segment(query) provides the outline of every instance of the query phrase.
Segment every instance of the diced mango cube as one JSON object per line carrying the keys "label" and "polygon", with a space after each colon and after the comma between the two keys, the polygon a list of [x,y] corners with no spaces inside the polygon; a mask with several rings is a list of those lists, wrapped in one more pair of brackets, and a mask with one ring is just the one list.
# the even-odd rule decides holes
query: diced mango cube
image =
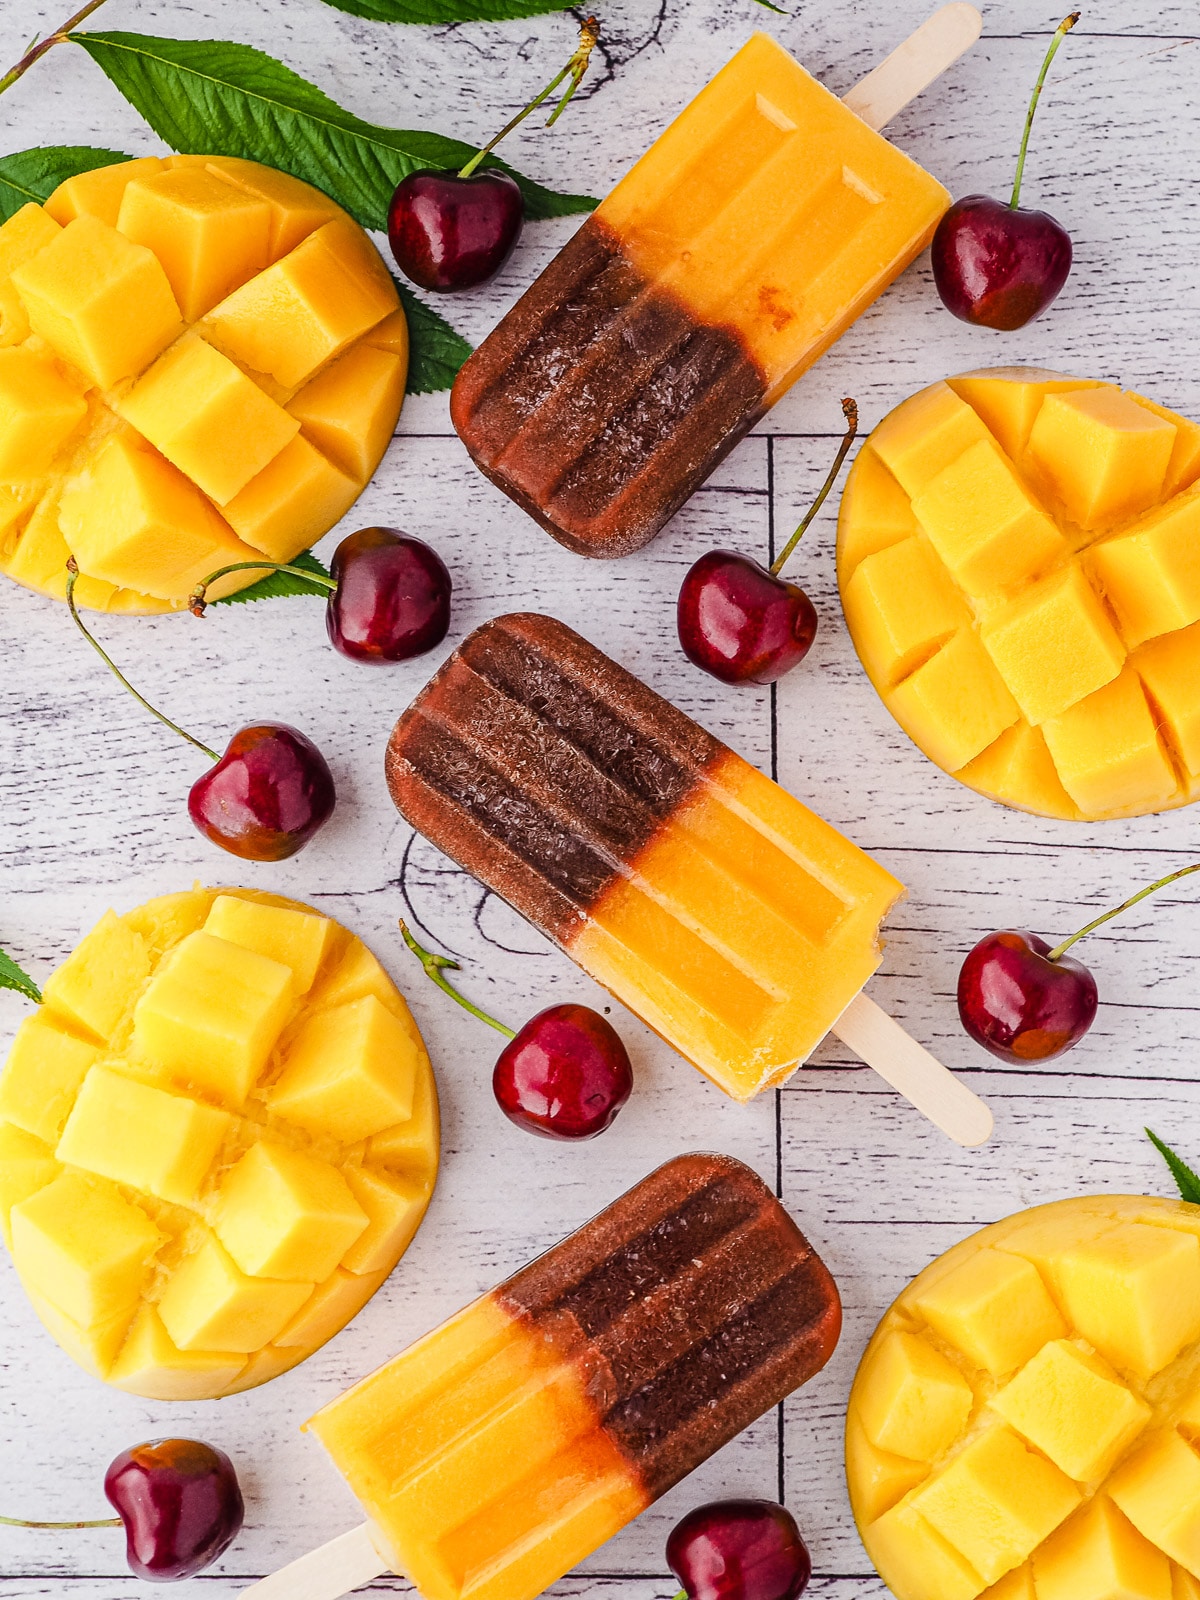
{"label": "diced mango cube", "polygon": [[975,411],[942,382],[928,388],[889,415],[872,433],[869,443],[911,499],[917,497],[936,476],[971,447],[990,438],[985,427]]}
{"label": "diced mango cube", "polygon": [[1129,660],[1151,701],[1152,712],[1164,738],[1168,740],[1188,773],[1194,777],[1200,776],[1200,696],[1195,691],[1200,679],[1200,626],[1199,622],[1187,629],[1156,639],[1136,652]]}
{"label": "diced mango cube", "polygon": [[254,1144],[222,1182],[214,1223],[218,1238],[240,1269],[253,1276],[319,1283],[332,1274],[351,1245],[367,1230],[368,1219],[339,1171],[319,1158],[264,1141]]}
{"label": "diced mango cube", "polygon": [[313,1284],[251,1277],[242,1273],[218,1242],[210,1238],[178,1267],[165,1288],[158,1310],[170,1338],[182,1350],[205,1350],[249,1355],[271,1341],[291,1320],[312,1292]]}
{"label": "diced mango cube", "polygon": [[[253,161],[222,156],[200,157],[208,169],[253,196],[265,201],[271,207],[272,221],[269,249],[272,262],[289,253],[306,238],[327,222],[342,215],[340,208],[318,189],[288,174]],[[192,158],[168,157],[168,165],[173,165]]]}
{"label": "diced mango cube", "polygon": [[274,1344],[284,1350],[316,1350],[343,1329],[366,1304],[389,1275],[387,1269],[366,1275],[355,1275],[340,1266],[324,1283],[320,1284],[289,1325],[274,1339]]}
{"label": "diced mango cube", "polygon": [[33,330],[90,380],[104,389],[141,372],[182,330],[181,316],[163,268],[151,251],[133,243],[96,217],[82,216],[70,223],[37,255],[14,270],[11,278],[23,302]]}
{"label": "diced mango cube", "polygon": [[372,348],[389,351],[400,357],[404,363],[407,372],[410,350],[410,338],[406,314],[401,306],[369,332],[365,340]]}
{"label": "diced mango cube", "polygon": [[991,746],[955,775],[975,789],[1006,804],[1047,816],[1077,819],[1080,813],[1063,786],[1041,730],[1021,721],[1009,728]]}
{"label": "diced mango cube", "polygon": [[78,388],[67,382],[49,357],[22,346],[0,350],[0,479],[10,482],[42,478],[87,414],[87,403]]}
{"label": "diced mango cube", "polygon": [[270,206],[202,167],[166,170],[135,179],[125,189],[116,226],[128,238],[151,249],[162,264],[185,321],[194,322],[268,264],[273,218]]}
{"label": "diced mango cube", "polygon": [[70,1317],[26,1284],[22,1284],[31,1305],[41,1323],[63,1351],[87,1373],[106,1382],[110,1369],[127,1335],[133,1315],[132,1307],[127,1305],[115,1315],[95,1324],[84,1325]]}
{"label": "diced mango cube", "polygon": [[853,1490],[855,1515],[860,1524],[869,1524],[889,1510],[929,1474],[928,1462],[911,1460],[879,1449],[871,1442],[858,1415],[850,1415],[847,1420],[846,1437],[846,1457],[847,1475]]}
{"label": "diced mango cube", "polygon": [[1060,1528],[1035,1556],[1033,1561],[1037,1600],[1143,1600],[1172,1600],[1171,1570],[1166,1557],[1138,1533],[1111,1501],[1101,1495]]}
{"label": "diced mango cube", "polygon": [[1176,442],[1168,467],[1162,490],[1164,498],[1172,496],[1190,487],[1200,475],[1200,424],[1160,405],[1144,396],[1128,391],[1126,396],[1176,428]]}
{"label": "diced mango cube", "polygon": [[253,1353],[240,1373],[221,1393],[222,1398],[241,1393],[272,1381],[297,1365],[298,1355],[295,1349],[280,1349],[277,1344],[271,1342]]}
{"label": "diced mango cube", "polygon": [[1038,1600],[1034,1582],[1032,1561],[1010,1572],[985,1591],[980,1600]]}
{"label": "diced mango cube", "polygon": [[999,1377],[1026,1363],[1046,1342],[1060,1337],[1068,1331],[1037,1270],[1027,1261],[991,1250],[981,1250],[935,1281],[912,1301],[912,1308],[974,1364]]}
{"label": "diced mango cube", "polygon": [[895,1330],[885,1338],[864,1368],[858,1395],[858,1410],[868,1439],[878,1448],[895,1455],[926,1462],[934,1461],[954,1440],[965,1425],[973,1404],[972,1389],[961,1372],[920,1335]]}
{"label": "diced mango cube", "polygon": [[1002,453],[991,440],[981,440],[953,460],[913,498],[912,509],[943,562],[972,596],[993,597],[1035,577],[1067,554],[1067,545],[1053,523],[1030,496]]}
{"label": "diced mango cube", "polygon": [[1030,434],[1029,451],[1061,500],[1069,517],[1083,528],[1092,528],[1141,513],[1158,502],[1176,443],[1176,430],[1170,422],[1148,411],[1112,386],[1047,395]]}
{"label": "diced mango cube", "polygon": [[951,1463],[914,1492],[909,1502],[990,1584],[1026,1560],[1042,1541],[1076,1508],[1082,1497],[1076,1486],[1052,1464],[1030,1451],[1013,1430],[996,1426],[969,1443]]}
{"label": "diced mango cube", "polygon": [[361,342],[346,352],[302,388],[286,408],[315,447],[348,477],[364,484],[376,470],[393,436],[392,418],[399,413],[404,394],[407,363],[397,355]]}
{"label": "diced mango cube", "polygon": [[382,965],[368,947],[360,941],[355,941],[333,970],[323,980],[313,994],[313,1004],[319,1009],[330,1009],[372,995],[401,1021],[415,1042],[419,1042],[419,1034],[407,1003]]}
{"label": "diced mango cube", "polygon": [[[65,598],[67,563],[71,555],[59,526],[59,497],[53,490],[39,499],[19,534],[14,548],[0,559],[0,567],[16,581],[31,589],[59,599]],[[82,574],[77,581],[75,593],[76,606],[104,610],[114,606],[120,592],[116,586]]]}
{"label": "diced mango cube", "polygon": [[147,1398],[168,1401],[205,1400],[228,1389],[246,1368],[245,1356],[223,1352],[178,1349],[171,1339],[154,1307],[145,1304],[137,1314],[119,1354],[107,1374],[107,1380],[115,1387]]}
{"label": "diced mango cube", "polygon": [[251,370],[268,374],[285,387],[297,387],[397,308],[397,293],[370,242],[348,219],[336,219],[309,236],[288,255],[236,291],[212,311],[201,326],[207,338]]}
{"label": "diced mango cube", "polygon": [[1153,1413],[1143,1400],[1120,1382],[1107,1364],[1064,1338],[1046,1344],[990,1402],[993,1409],[1068,1476],[1082,1483],[1104,1478],[1144,1428]]}
{"label": "diced mango cube", "polygon": [[868,556],[918,534],[921,530],[912,512],[910,498],[868,443],[860,450],[846,483],[839,514],[838,564],[840,581],[844,584]]}
{"label": "diced mango cube", "polygon": [[109,1178],[129,1188],[144,1190],[162,1199],[182,1204],[195,1201],[221,1145],[233,1125],[226,1113],[131,1078],[100,1064],[92,1068],[82,1085],[56,1151],[60,1161]]}
{"label": "diced mango cube", "polygon": [[134,1013],[134,1041],[139,1054],[159,1064],[177,1081],[207,1091],[231,1108],[240,1108],[259,1079],[278,1038],[294,999],[291,968],[201,930],[186,937],[159,968]]}
{"label": "diced mango cube", "polygon": [[203,926],[207,932],[230,943],[256,952],[290,968],[293,975],[293,991],[297,996],[308,994],[331,947],[337,930],[335,922],[316,914],[284,906],[271,905],[234,895],[219,895],[213,902]]}
{"label": "diced mango cube", "polygon": [[1043,733],[1066,791],[1085,816],[1121,815],[1128,810],[1143,811],[1167,804],[1178,793],[1178,780],[1160,739],[1157,722],[1136,673],[1129,667],[1113,681],[1043,724]]}
{"label": "diced mango cube", "polygon": [[46,1006],[102,1041],[110,1038],[147,979],[150,969],[149,954],[141,937],[110,910],[44,985],[43,996]]}
{"label": "diced mango cube", "polygon": [[874,1564],[888,1573],[888,1585],[898,1600],[975,1600],[988,1583],[953,1544],[947,1540],[917,1511],[910,1498],[901,1502],[873,1523],[865,1532],[865,1541]]}
{"label": "diced mango cube", "polygon": [[342,1265],[356,1275],[377,1273],[395,1261],[411,1240],[423,1217],[429,1198],[429,1183],[423,1179],[413,1179],[394,1173],[386,1173],[363,1167],[348,1166],[343,1169],[345,1178],[357,1202],[369,1219],[369,1226],[344,1255]]}
{"label": "diced mango cube", "polygon": [[166,163],[159,157],[145,157],[115,163],[78,174],[64,181],[47,200],[45,209],[53,219],[64,227],[82,215],[97,218],[111,227],[116,228],[125,191],[130,183],[164,170]]}
{"label": "diced mango cube", "polygon": [[1196,1578],[1200,1578],[1200,1456],[1177,1432],[1168,1430],[1145,1442],[1116,1472],[1107,1485],[1108,1493],[1131,1523],[1147,1539]]}
{"label": "diced mango cube", "polygon": [[348,1143],[365,1138],[411,1116],[415,1077],[421,1057],[406,1027],[372,995],[346,1005],[311,1016],[291,1043],[282,1075],[270,1091],[268,1102],[272,1113],[302,1127],[326,1130]]}
{"label": "diced mango cube", "polygon": [[1019,707],[974,632],[964,628],[913,673],[885,694],[885,699],[894,716],[937,764],[950,772],[956,772],[984,750],[1021,717]]}
{"label": "diced mango cube", "polygon": [[1077,566],[1072,565],[1027,590],[984,622],[980,631],[982,642],[1027,719],[1036,726],[1058,715],[1116,677],[1122,669],[1126,653],[1095,592]]}
{"label": "diced mango cube", "polygon": [[13,1261],[24,1285],[85,1328],[103,1323],[135,1308],[150,1262],[163,1238],[144,1211],[124,1199],[115,1185],[67,1171],[56,1180],[13,1208],[10,1219]]}
{"label": "diced mango cube", "polygon": [[55,1026],[52,1016],[44,1008],[21,1022],[0,1080],[0,1117],[53,1148],[57,1144],[79,1088],[99,1054],[98,1049]]}
{"label": "diced mango cube", "polygon": [[977,371],[947,379],[949,387],[975,410],[1010,459],[1016,461],[1024,453],[1036,417],[1046,395],[1102,387],[1100,381],[1069,377],[1030,367],[1002,367]]}
{"label": "diced mango cube", "polygon": [[10,279],[13,270],[37,254],[51,242],[61,230],[58,225],[41,206],[29,202],[0,226],[0,347],[16,346],[29,337],[30,324],[19,294]]}
{"label": "diced mango cube", "polygon": [[169,349],[118,404],[119,413],[218,505],[229,502],[276,457],[297,434],[301,426],[226,357],[198,338],[186,337]]}
{"label": "diced mango cube", "polygon": [[1059,1258],[1058,1271],[1065,1310],[1077,1329],[1117,1368],[1146,1380],[1172,1360],[1184,1346],[1200,1336],[1200,1240],[1196,1236],[1136,1223],[1124,1223],[1067,1251]]}
{"label": "diced mango cube", "polygon": [[[371,1164],[404,1170],[427,1168],[428,1152],[437,1147],[439,1138],[439,1111],[432,1071],[418,1072],[410,1118],[368,1139],[365,1159]],[[424,1059],[424,1046],[420,1045],[422,1055]]]}
{"label": "diced mango cube", "polygon": [[242,540],[274,561],[290,561],[344,516],[361,493],[362,484],[347,477],[300,434],[223,509],[225,518]]}
{"label": "diced mango cube", "polygon": [[11,1244],[9,1217],[13,1208],[52,1182],[61,1172],[51,1147],[13,1124],[0,1122],[0,1230],[6,1243]]}
{"label": "diced mango cube", "polygon": [[1200,1580],[1194,1577],[1182,1567],[1173,1564],[1171,1571],[1172,1581],[1171,1600],[1200,1600]]}
{"label": "diced mango cube", "polygon": [[844,587],[843,604],[857,648],[872,679],[890,687],[906,677],[954,633],[971,624],[971,612],[924,539],[917,536],[895,543],[864,558]]}
{"label": "diced mango cube", "polygon": [[1149,514],[1129,531],[1094,546],[1087,558],[1092,574],[1114,612],[1126,645],[1132,650],[1145,641],[1200,621],[1200,489]]}

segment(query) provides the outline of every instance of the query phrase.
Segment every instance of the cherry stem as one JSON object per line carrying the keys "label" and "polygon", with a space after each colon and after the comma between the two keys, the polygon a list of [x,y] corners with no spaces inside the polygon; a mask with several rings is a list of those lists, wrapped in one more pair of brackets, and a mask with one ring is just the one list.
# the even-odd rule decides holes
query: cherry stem
{"label": "cherry stem", "polygon": [[1200,863],[1196,863],[1165,876],[1139,891],[1121,904],[1099,916],[1052,950],[1046,959],[1056,963],[1077,941],[1164,887],[1200,870]]}
{"label": "cherry stem", "polygon": [[63,1530],[113,1528],[122,1526],[122,1518],[118,1517],[106,1519],[85,1521],[38,1521],[0,1516],[0,1525],[37,1530]]}
{"label": "cherry stem", "polygon": [[579,87],[587,68],[591,54],[600,37],[598,22],[595,17],[588,17],[581,25],[579,45],[566,66],[539,95],[502,128],[494,138],[471,158],[458,174],[460,178],[469,178],[496,146],[547,99],[569,77],[571,81],[568,89],[546,123],[547,128],[554,124]]}
{"label": "cherry stem", "polygon": [[120,670],[84,624],[75,605],[74,592],[80,571],[73,555],[67,562],[66,602],[75,625],[115,677],[132,696],[150,713],[172,731],[206,755],[214,762],[220,761],[218,754],[175,723],[141,695]]}
{"label": "cherry stem", "polygon": [[1063,19],[1053,37],[1045,56],[1033,93],[1027,113],[1015,177],[1010,209],[1017,210],[1031,128],[1050,65],[1065,36],[1079,22],[1081,13],[1077,11]]}
{"label": "cherry stem", "polygon": [[444,975],[447,970],[460,971],[460,964],[451,958],[436,954],[425,949],[418,943],[405,922],[402,918],[399,926],[406,945],[420,961],[427,976],[459,1005],[480,1020],[509,1039],[516,1037],[515,1032],[482,1010],[457,991]]}
{"label": "cherry stem", "polygon": [[817,514],[833,487],[856,435],[858,424],[858,411],[856,401],[848,397],[842,400],[842,409],[847,425],[847,430],[831,469],[814,502],[796,530],[770,568],[772,575],[778,576],[801,538]]}
{"label": "cherry stem", "polygon": [[24,57],[0,77],[0,95],[12,86],[44,55],[57,44],[69,42],[71,31],[98,10],[105,0],[89,0],[89,2],[57,30],[39,41],[34,42]]}
{"label": "cherry stem", "polygon": [[253,570],[268,573],[282,572],[310,581],[332,593],[336,592],[338,586],[336,580],[291,564],[249,561],[233,564],[219,569],[197,584],[189,597],[188,608],[197,617],[204,616],[207,605],[207,590],[220,579],[235,572]]}

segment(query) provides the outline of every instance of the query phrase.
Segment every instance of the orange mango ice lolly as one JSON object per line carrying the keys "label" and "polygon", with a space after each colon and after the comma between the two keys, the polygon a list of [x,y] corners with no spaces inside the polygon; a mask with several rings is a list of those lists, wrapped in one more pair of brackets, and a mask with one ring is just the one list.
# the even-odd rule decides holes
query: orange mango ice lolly
{"label": "orange mango ice lolly", "polygon": [[[426,1600],[529,1600],[571,1569],[726,1442],[824,1367],[838,1340],[842,1311],[835,1281],[773,1194],[743,1164],[722,1155],[686,1155],[667,1163],[570,1237],[467,1308],[318,1414],[310,1423],[370,1516],[369,1539],[381,1559],[412,1580]],[[331,1595],[343,1590],[300,1585],[304,1561],[291,1581],[285,1572],[261,1587],[264,1594]]]}

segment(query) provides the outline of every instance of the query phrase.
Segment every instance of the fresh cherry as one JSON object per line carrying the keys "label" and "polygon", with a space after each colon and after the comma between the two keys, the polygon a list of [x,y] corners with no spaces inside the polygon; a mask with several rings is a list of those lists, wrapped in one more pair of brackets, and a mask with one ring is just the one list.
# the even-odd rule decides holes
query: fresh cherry
{"label": "fresh cherry", "polygon": [[810,1555],[793,1517],[783,1506],[769,1501],[732,1499],[703,1505],[682,1518],[669,1537],[666,1550],[668,1565],[683,1587],[678,1600],[789,1600],[797,1600],[808,1585],[812,1570]]}
{"label": "fresh cherry", "polygon": [[1093,920],[1069,938],[1052,948],[1047,941],[1030,932],[1010,929],[989,934],[971,949],[960,970],[957,991],[959,1015],[967,1033],[992,1054],[1015,1064],[1052,1059],[1076,1045],[1092,1025],[1098,1006],[1097,984],[1089,969],[1065,953],[1079,940],[1165,886],[1200,870],[1198,863],[1164,876]]}
{"label": "fresh cherry", "polygon": [[935,283],[944,305],[962,321],[1003,331],[1017,330],[1041,314],[1056,298],[1066,282],[1072,263],[1072,242],[1066,230],[1047,212],[1020,208],[1018,204],[1031,126],[1048,68],[1063,38],[1080,18],[1076,11],[1062,21],[1046,54],[1027,114],[1012,197],[1008,203],[975,193],[957,202],[944,214],[932,240],[931,259]]}
{"label": "fresh cherry", "polygon": [[371,527],[350,535],[338,545],[331,564],[331,576],[336,586],[328,601],[326,618],[329,637],[336,649],[353,660],[383,664],[407,660],[438,645],[449,629],[452,582],[445,564],[428,544],[389,528]]}
{"label": "fresh cherry", "polygon": [[816,610],[802,589],[779,574],[832,488],[857,431],[857,406],[851,398],[842,401],[847,430],[832,468],[810,510],[769,569],[748,556],[727,549],[710,550],[691,567],[683,581],[677,603],[677,631],[683,651],[694,664],[728,684],[773,683],[805,659],[819,626]]}
{"label": "fresh cherry", "polygon": [[579,47],[564,70],[459,171],[419,169],[408,174],[396,187],[389,205],[387,230],[392,253],[401,271],[416,284],[430,291],[451,292],[472,288],[491,278],[508,258],[520,234],[524,217],[524,200],[515,179],[498,166],[477,171],[490,152],[568,77],[571,84],[547,125],[552,125],[577,89],[599,35],[594,17],[582,24]]}
{"label": "fresh cherry", "polygon": [[470,1002],[449,983],[445,972],[458,969],[458,962],[424,949],[401,920],[401,935],[432,981],[471,1014],[508,1038],[493,1071],[493,1093],[502,1111],[514,1124],[542,1137],[566,1141],[590,1140],[608,1128],[629,1098],[633,1087],[632,1067],[624,1043],[608,1021],[592,1009],[574,1003],[558,1004],[537,1014],[517,1033]]}
{"label": "fresh cherry", "polygon": [[220,760],[192,786],[188,801],[189,814],[197,828],[221,848],[246,860],[279,861],[297,853],[332,815],[337,800],[333,777],[321,752],[303,733],[283,723],[262,723],[244,727],[234,734]]}
{"label": "fresh cherry", "polygon": [[105,1493],[126,1526],[128,1565],[137,1576],[156,1583],[191,1577],[217,1560],[235,1539],[243,1526],[244,1505],[235,1470],[226,1453],[190,1439],[169,1439],[137,1446],[118,1455],[105,1476]]}

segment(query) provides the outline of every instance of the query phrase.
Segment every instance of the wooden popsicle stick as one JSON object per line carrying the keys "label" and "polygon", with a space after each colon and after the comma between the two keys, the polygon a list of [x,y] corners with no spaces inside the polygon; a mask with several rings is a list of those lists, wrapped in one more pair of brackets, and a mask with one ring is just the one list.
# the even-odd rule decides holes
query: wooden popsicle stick
{"label": "wooden popsicle stick", "polygon": [[871,128],[879,131],[975,43],[982,30],[982,17],[976,7],[963,0],[955,0],[937,11],[843,97],[843,103]]}
{"label": "wooden popsicle stick", "polygon": [[328,1600],[336,1600],[390,1572],[390,1567],[379,1555],[372,1540],[370,1526],[364,1524],[300,1558],[279,1571],[257,1582],[242,1592],[241,1600]]}
{"label": "wooden popsicle stick", "polygon": [[986,1143],[993,1130],[993,1116],[987,1105],[864,993],[860,992],[830,1030],[943,1132],[962,1146],[970,1148]]}

